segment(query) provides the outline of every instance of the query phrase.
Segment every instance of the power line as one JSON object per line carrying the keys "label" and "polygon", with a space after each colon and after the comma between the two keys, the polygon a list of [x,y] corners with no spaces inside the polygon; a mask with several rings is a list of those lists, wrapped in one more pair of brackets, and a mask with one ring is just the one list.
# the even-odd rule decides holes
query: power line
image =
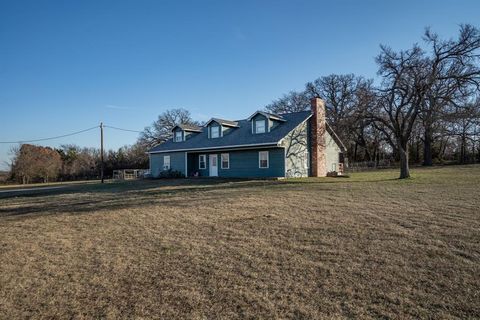
{"label": "power line", "polygon": [[141,133],[142,131],[133,130],[120,128],[107,125],[104,125],[105,128],[109,128],[117,130],[125,131],[130,132]]}
{"label": "power line", "polygon": [[[82,130],[71,133],[66,134],[52,137],[36,139],[27,140],[9,141],[0,141],[0,144],[18,144],[30,142],[36,142],[52,140],[71,136],[79,134],[99,128],[98,124],[97,126]],[[104,125],[103,126],[103,127],[118,130],[137,133],[141,133],[142,131],[127,129],[112,126]]]}
{"label": "power line", "polygon": [[62,138],[75,135],[89,131],[99,128],[98,124],[97,126],[92,127],[87,129],[82,130],[67,134],[51,137],[47,138],[35,139],[29,140],[9,141],[0,141],[0,144],[11,144],[31,142],[35,142],[44,141]]}

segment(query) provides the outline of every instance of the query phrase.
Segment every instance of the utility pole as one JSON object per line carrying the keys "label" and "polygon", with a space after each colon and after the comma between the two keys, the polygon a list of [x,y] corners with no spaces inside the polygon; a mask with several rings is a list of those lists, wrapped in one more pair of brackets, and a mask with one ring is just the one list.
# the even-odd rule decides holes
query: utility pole
{"label": "utility pole", "polygon": [[101,122],[100,125],[100,132],[101,144],[100,148],[101,168],[101,182],[103,185],[104,181],[104,157],[103,134],[103,122]]}

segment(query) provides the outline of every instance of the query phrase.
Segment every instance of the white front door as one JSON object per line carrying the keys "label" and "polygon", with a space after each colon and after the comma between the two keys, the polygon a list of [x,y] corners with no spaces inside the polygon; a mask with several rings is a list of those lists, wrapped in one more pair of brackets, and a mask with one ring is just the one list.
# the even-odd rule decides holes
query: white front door
{"label": "white front door", "polygon": [[218,165],[217,154],[212,154],[210,155],[209,156],[209,176],[215,177],[218,176]]}

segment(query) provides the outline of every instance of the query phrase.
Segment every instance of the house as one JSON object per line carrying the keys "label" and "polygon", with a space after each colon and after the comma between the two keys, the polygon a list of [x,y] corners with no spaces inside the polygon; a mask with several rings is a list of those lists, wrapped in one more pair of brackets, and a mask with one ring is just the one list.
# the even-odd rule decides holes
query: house
{"label": "house", "polygon": [[165,170],[176,170],[187,176],[220,177],[289,177],[326,176],[329,172],[342,173],[345,147],[326,121],[325,114],[325,105],[322,99],[317,98],[312,100],[312,110],[278,115],[261,111],[257,111],[248,118],[243,120],[233,121],[215,118],[210,119],[203,127],[188,125],[178,125],[173,128],[173,137],[167,141],[152,148],[149,152],[151,175],[157,177]]}

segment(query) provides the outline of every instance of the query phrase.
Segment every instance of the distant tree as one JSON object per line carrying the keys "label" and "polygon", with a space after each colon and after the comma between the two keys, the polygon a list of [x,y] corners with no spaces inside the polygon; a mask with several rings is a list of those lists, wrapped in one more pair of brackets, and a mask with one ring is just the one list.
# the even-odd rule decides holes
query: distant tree
{"label": "distant tree", "polygon": [[127,162],[130,164],[130,168],[143,169],[147,169],[149,166],[149,158],[147,152],[147,148],[141,144],[139,142],[135,144],[127,147]]}
{"label": "distant tree", "polygon": [[[463,164],[469,162],[475,162],[476,145],[480,131],[480,98],[475,99],[477,100],[467,102],[462,106],[458,107],[458,111],[449,115],[447,118],[449,124],[448,128],[449,136],[456,138],[458,149],[457,153],[459,163]],[[469,155],[470,153],[470,161],[468,161]]]}
{"label": "distant tree", "polygon": [[429,166],[433,164],[433,157],[432,146],[437,136],[441,137],[442,125],[442,116],[450,110],[458,111],[461,106],[457,101],[461,101],[478,91],[480,80],[479,52],[480,44],[480,34],[478,29],[470,25],[465,25],[460,28],[459,38],[455,39],[443,40],[429,29],[426,30],[424,38],[432,54],[426,60],[426,75],[428,79],[425,84],[424,95],[419,116],[422,122],[424,130],[424,159],[423,164]]}
{"label": "distant tree", "polygon": [[55,150],[51,148],[47,147],[38,147],[38,166],[37,164],[38,169],[38,173],[45,183],[51,181],[55,181],[59,175],[62,167],[62,162],[60,154]]}
{"label": "distant tree", "polygon": [[60,154],[51,148],[38,146],[28,144],[24,144],[13,150],[15,152],[11,170],[12,170],[12,177],[19,182],[23,183],[23,184],[35,181],[40,181],[47,182],[56,179],[61,171],[62,161]]}
{"label": "distant tree", "polygon": [[159,115],[157,120],[153,122],[151,126],[145,128],[143,132],[140,135],[138,142],[141,145],[150,148],[156,145],[164,142],[172,136],[172,130],[175,125],[180,124],[201,125],[198,121],[193,120],[189,111],[181,108],[175,109],[168,110]]}
{"label": "distant tree", "polygon": [[338,75],[334,74],[321,77],[312,82],[307,83],[305,91],[309,97],[319,97],[325,100],[327,111],[327,118],[329,123],[333,129],[345,144],[351,147],[349,157],[356,161],[359,146],[363,148],[365,160],[374,160],[382,139],[381,134],[372,127],[370,121],[365,118],[363,112],[366,105],[372,104],[375,97],[372,85],[372,80],[368,80],[353,74]]}
{"label": "distant tree", "polygon": [[265,107],[266,110],[273,113],[280,114],[296,112],[302,111],[309,110],[310,106],[310,99],[312,98],[309,92],[304,91],[300,92],[294,91],[290,91],[289,93],[284,95],[280,98],[273,101]]}
{"label": "distant tree", "polygon": [[63,145],[57,150],[62,159],[62,166],[61,175],[62,179],[67,180],[90,179],[96,176],[98,171],[97,164],[98,151],[93,148],[84,148],[74,145]]}

